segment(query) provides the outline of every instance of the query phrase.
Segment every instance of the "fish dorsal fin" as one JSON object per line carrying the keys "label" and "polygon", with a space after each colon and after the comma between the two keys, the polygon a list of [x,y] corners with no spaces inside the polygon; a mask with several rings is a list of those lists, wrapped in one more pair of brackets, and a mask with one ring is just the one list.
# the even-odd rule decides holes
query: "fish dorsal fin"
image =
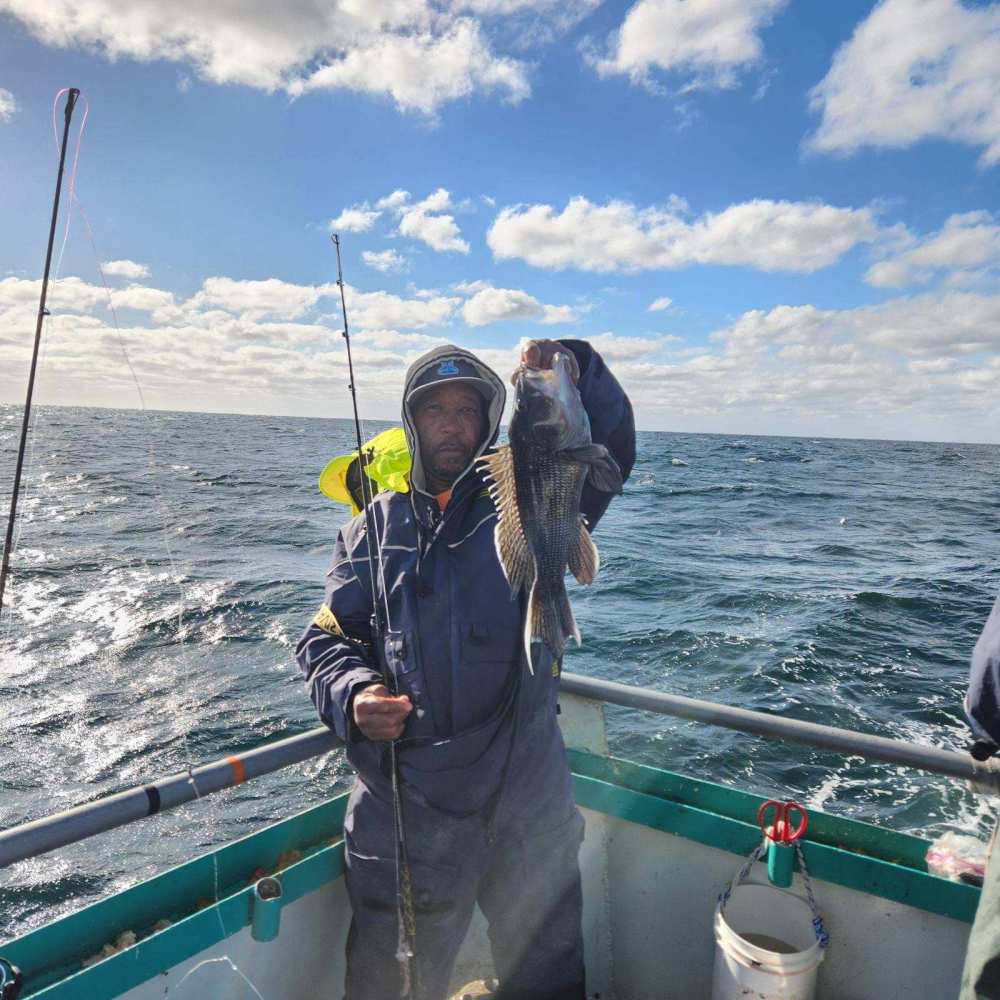
{"label": "fish dorsal fin", "polygon": [[479,464],[498,515],[494,536],[497,555],[512,592],[531,587],[535,579],[535,562],[524,533],[517,504],[512,452],[509,446],[503,446],[481,460]]}
{"label": "fish dorsal fin", "polygon": [[568,555],[568,569],[581,584],[591,584],[596,577],[599,567],[599,554],[587,528],[585,520],[581,514],[578,535],[572,542]]}

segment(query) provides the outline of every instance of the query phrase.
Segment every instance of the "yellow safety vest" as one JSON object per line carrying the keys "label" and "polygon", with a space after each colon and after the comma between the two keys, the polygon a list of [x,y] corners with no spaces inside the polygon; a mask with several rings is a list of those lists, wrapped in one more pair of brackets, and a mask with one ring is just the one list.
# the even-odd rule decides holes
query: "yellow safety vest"
{"label": "yellow safety vest", "polygon": [[[375,485],[373,493],[391,490],[404,493],[409,491],[408,476],[411,463],[403,429],[396,427],[380,433],[362,445],[365,458],[364,471]],[[319,490],[330,499],[348,505],[353,515],[358,514],[361,509],[355,497],[360,498],[360,487],[353,494],[348,482],[349,473],[356,479],[359,456],[357,450],[348,454],[336,457],[325,466],[319,477]]]}

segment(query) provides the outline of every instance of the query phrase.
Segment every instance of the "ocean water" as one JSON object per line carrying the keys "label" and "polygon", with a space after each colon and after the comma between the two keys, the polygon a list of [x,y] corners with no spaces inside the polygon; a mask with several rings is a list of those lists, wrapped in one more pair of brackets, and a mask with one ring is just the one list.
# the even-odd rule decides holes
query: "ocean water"
{"label": "ocean water", "polygon": [[[27,476],[13,582],[0,626],[0,829],[317,725],[292,655],[296,639],[319,603],[332,542],[346,512],[317,493],[315,480],[326,459],[350,448],[354,429],[347,421],[63,408],[39,410]],[[969,742],[961,711],[970,651],[1000,587],[1000,446],[641,433],[634,475],[595,533],[603,564],[596,584],[570,592],[585,643],[567,654],[568,670],[960,751]],[[609,709],[609,731],[614,754],[929,837],[956,828],[986,836],[990,805],[945,779],[660,717]],[[0,872],[0,939],[12,936],[321,800],[350,780],[336,753]],[[0,504],[9,504],[20,409],[0,406]]]}

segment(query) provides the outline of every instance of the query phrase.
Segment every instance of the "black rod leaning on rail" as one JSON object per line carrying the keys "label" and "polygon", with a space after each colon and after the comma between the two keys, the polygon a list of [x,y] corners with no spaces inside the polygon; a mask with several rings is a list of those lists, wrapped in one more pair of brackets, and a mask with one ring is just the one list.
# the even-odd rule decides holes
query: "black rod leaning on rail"
{"label": "black rod leaning on rail", "polygon": [[[202,766],[193,771],[194,787],[185,772],[0,832],[0,868],[76,842],[214,792],[329,752],[343,745],[325,726]],[[977,791],[1000,794],[1000,764],[993,760],[978,762],[965,754],[826,726],[564,672],[560,690],[583,698],[692,720],[753,734],[927,771],[972,782]]]}

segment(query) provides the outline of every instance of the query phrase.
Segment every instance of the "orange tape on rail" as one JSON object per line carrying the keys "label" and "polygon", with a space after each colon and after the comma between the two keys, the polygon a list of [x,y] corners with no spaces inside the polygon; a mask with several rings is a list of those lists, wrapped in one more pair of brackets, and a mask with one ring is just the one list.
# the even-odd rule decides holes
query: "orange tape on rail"
{"label": "orange tape on rail", "polygon": [[233,774],[235,786],[243,783],[245,779],[244,766],[240,758],[236,756],[229,756],[224,759],[230,764]]}

